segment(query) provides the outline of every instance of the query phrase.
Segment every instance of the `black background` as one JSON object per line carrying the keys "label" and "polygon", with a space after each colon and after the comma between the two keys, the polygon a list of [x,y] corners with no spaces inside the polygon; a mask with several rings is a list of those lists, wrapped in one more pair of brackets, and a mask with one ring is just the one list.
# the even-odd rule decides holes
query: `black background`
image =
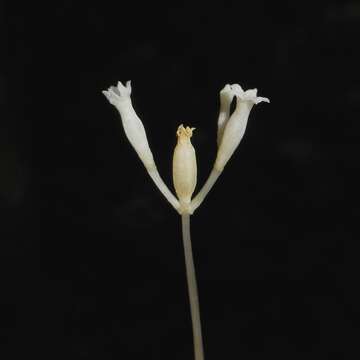
{"label": "black background", "polygon": [[359,210],[356,198],[360,94],[359,59],[359,2],[311,1],[181,2],[165,3],[70,1],[53,2],[1,3],[1,16],[4,66],[1,71],[1,172],[0,183],[1,207],[1,349],[4,360],[31,357],[51,359],[192,359],[192,340],[179,217],[155,188],[124,134],[118,114],[100,92],[119,81],[132,80],[134,105],[145,126],[160,173],[171,189],[171,162],[177,126],[182,123],[197,127],[193,140],[198,160],[198,186],[204,184],[216,155],[216,124],[219,90],[227,83],[239,83],[245,88],[258,87],[260,96],[270,97],[271,103],[254,107],[244,139],[211,193],[192,218],[193,245],[199,286],[206,359],[326,359],[357,358],[352,348],[359,336],[358,257],[353,230]]}

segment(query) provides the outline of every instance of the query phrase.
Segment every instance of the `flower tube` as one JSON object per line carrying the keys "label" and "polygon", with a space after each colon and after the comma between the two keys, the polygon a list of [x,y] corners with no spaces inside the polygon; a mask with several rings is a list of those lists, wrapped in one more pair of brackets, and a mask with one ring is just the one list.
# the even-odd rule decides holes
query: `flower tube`
{"label": "flower tube", "polygon": [[137,153],[146,168],[150,169],[155,167],[153,156],[149,146],[145,130],[143,124],[133,108],[130,96],[131,94],[131,82],[128,80],[125,87],[119,80],[117,87],[111,86],[107,91],[103,91],[103,93],[111,104],[115,106],[119,112],[121,117],[124,130],[129,141]]}
{"label": "flower tube", "polygon": [[233,99],[235,95],[233,90],[229,84],[227,84],[220,92],[220,107],[218,119],[217,145],[219,146],[222,138],[225,127],[229,119],[230,113],[230,107]]}

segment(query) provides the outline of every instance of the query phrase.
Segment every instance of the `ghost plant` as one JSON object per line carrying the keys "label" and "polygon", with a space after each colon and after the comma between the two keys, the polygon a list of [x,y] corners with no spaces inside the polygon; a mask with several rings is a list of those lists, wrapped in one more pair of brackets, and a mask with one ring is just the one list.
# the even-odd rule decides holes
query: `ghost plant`
{"label": "ghost plant", "polygon": [[[204,360],[198,295],[191,243],[190,232],[190,217],[200,205],[221,174],[225,166],[238,146],[245,132],[249,115],[253,106],[261,102],[269,102],[269,98],[257,97],[257,89],[253,89],[244,91],[239,84],[227,85],[220,91],[220,109],[218,119],[217,144],[217,154],[213,168],[207,180],[197,195],[192,199],[197,179],[197,168],[195,151],[191,143],[191,138],[195,128],[179,126],[176,133],[177,141],[173,156],[173,181],[177,199],[172,193],[159,175],[147,138],[143,124],[133,108],[131,100],[131,84],[129,80],[125,86],[119,81],[117,87],[113,86],[103,93],[111,104],[119,111],[126,136],[143,163],[148,173],[160,191],[168,201],[181,216],[182,220],[182,232],[185,257],[187,279],[193,332],[195,360]],[[236,106],[231,115],[230,107],[236,97]]]}

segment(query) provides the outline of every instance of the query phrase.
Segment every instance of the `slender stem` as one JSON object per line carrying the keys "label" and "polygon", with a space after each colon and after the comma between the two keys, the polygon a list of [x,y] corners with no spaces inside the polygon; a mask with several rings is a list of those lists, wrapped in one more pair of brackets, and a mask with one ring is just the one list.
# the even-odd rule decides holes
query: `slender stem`
{"label": "slender stem", "polygon": [[169,202],[177,211],[180,207],[179,201],[176,198],[171,192],[166,185],[160,176],[156,167],[154,168],[147,169],[147,170],[150,176],[160,191]]}
{"label": "slender stem", "polygon": [[185,257],[187,280],[191,312],[193,335],[194,352],[195,356],[195,360],[204,360],[204,356],[201,326],[199,305],[198,292],[197,287],[195,270],[192,251],[190,232],[190,214],[182,214],[182,231]]}
{"label": "slender stem", "polygon": [[200,191],[199,192],[192,201],[190,207],[192,212],[193,212],[198,208],[205,198],[215,183],[218,178],[221,174],[221,171],[217,170],[218,169],[213,168],[207,180]]}

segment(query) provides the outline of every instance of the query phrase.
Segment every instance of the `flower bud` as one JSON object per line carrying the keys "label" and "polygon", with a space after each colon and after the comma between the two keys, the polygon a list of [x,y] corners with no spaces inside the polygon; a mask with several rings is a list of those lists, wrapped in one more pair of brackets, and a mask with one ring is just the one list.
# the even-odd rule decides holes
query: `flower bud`
{"label": "flower bud", "polygon": [[188,211],[188,207],[190,204],[192,195],[195,189],[197,178],[197,171],[196,156],[194,148],[191,143],[190,139],[192,135],[194,128],[186,127],[179,125],[177,132],[177,144],[174,151],[173,160],[173,180],[176,193],[180,202],[180,204],[184,211]]}

